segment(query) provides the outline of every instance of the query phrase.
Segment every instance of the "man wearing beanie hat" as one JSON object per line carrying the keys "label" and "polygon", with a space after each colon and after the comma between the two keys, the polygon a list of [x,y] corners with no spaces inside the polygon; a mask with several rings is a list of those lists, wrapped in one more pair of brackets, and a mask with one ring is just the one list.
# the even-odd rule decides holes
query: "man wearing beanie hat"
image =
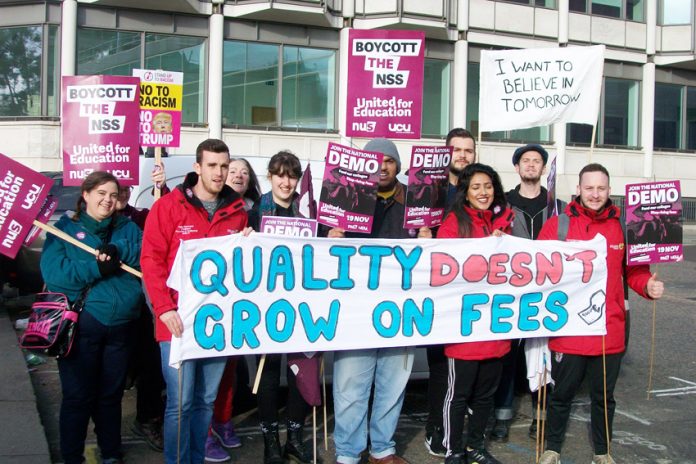
{"label": "man wearing beanie hat", "polygon": [[[547,220],[549,213],[547,206],[547,191],[541,184],[541,177],[545,171],[545,167],[548,161],[548,152],[539,144],[528,144],[516,149],[512,157],[512,162],[521,182],[512,190],[506,193],[507,200],[515,213],[515,218],[512,229],[512,235],[533,240],[537,238],[543,224]],[[523,340],[512,340],[512,350],[503,359],[503,372],[495,398],[495,407],[494,411],[496,422],[491,434],[491,439],[498,441],[507,441],[509,433],[510,424],[514,416],[513,404],[514,394],[514,383],[519,350],[523,349]],[[534,419],[529,430],[530,437],[536,438],[537,426],[536,419]],[[566,204],[557,200],[556,213],[562,212]],[[537,397],[536,393],[532,392],[532,403],[535,411]]]}
{"label": "man wearing beanie hat", "polygon": [[[356,464],[360,462],[362,452],[367,448],[368,434],[370,445],[368,464],[407,464],[404,459],[396,455],[394,436],[404,397],[405,388],[411,372],[415,347],[397,347],[339,351],[334,354],[334,367],[333,388],[335,423],[334,438],[337,464]],[[344,237],[401,239],[411,237],[411,233],[403,227],[405,187],[395,178],[401,168],[401,160],[396,146],[389,139],[379,138],[368,142],[364,149],[384,154],[378,186],[377,200],[373,216],[373,226],[370,234],[347,233],[339,228],[330,229],[328,236],[334,238]],[[374,396],[368,425],[368,412],[370,392],[374,383]]]}

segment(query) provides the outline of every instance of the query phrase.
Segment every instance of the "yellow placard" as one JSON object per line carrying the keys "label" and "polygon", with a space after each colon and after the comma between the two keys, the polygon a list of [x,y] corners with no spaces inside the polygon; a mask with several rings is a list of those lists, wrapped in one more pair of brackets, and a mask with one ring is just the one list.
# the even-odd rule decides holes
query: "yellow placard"
{"label": "yellow placard", "polygon": [[141,109],[164,109],[178,111],[182,111],[182,103],[183,85],[141,82],[140,87],[140,105]]}

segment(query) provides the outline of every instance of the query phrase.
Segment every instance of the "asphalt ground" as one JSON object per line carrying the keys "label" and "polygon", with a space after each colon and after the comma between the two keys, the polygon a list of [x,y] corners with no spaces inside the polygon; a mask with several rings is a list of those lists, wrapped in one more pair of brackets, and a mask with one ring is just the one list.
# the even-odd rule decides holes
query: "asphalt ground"
{"label": "asphalt ground", "polygon": [[[666,284],[666,294],[656,305],[631,294],[631,337],[616,390],[617,407],[611,453],[617,463],[696,464],[696,257],[696,245],[686,247],[686,259],[679,264],[661,265],[656,268],[660,277]],[[443,460],[429,455],[424,448],[424,426],[427,416],[426,381],[414,381],[409,384],[396,436],[397,451],[411,463],[437,463]],[[52,462],[60,463],[58,424],[60,388],[55,360],[50,360],[29,369],[48,443]],[[488,443],[489,451],[504,463],[534,463],[536,454],[535,440],[528,438],[528,427],[534,414],[527,395],[516,397],[517,411],[508,443]],[[575,399],[562,456],[563,464],[590,464],[593,455],[589,439],[589,397],[584,389]],[[239,401],[234,419],[238,433],[242,438],[244,447],[230,451],[231,463],[260,463],[263,459],[263,447],[254,403],[252,398]],[[123,440],[127,463],[159,463],[163,461],[161,454],[151,450],[143,440],[129,429],[135,415],[135,389],[125,392],[123,404]],[[330,432],[333,428],[332,402],[329,395],[327,415],[328,440],[325,451],[323,413],[320,408],[317,412],[318,446],[326,464],[334,462],[333,445]],[[25,315],[32,297],[15,297],[8,300],[5,305],[12,319]],[[100,463],[94,434],[90,427],[86,452],[87,464]],[[307,439],[311,440],[312,414],[307,421]],[[652,391],[648,399],[648,383]]]}

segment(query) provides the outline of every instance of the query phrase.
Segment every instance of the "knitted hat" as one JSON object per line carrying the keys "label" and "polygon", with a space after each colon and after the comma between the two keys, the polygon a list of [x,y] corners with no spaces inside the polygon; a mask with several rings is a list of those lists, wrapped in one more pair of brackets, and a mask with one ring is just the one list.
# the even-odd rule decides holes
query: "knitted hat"
{"label": "knitted hat", "polygon": [[529,151],[534,151],[538,152],[541,156],[543,160],[543,164],[546,165],[548,160],[548,153],[541,145],[537,144],[527,144],[527,145],[517,148],[514,153],[512,159],[512,164],[517,165],[520,159],[523,154]]}
{"label": "knitted hat", "polygon": [[377,138],[371,140],[365,145],[364,150],[382,153],[386,156],[388,156],[395,160],[397,168],[397,173],[401,172],[401,162],[399,153],[397,148],[393,142],[385,138]]}

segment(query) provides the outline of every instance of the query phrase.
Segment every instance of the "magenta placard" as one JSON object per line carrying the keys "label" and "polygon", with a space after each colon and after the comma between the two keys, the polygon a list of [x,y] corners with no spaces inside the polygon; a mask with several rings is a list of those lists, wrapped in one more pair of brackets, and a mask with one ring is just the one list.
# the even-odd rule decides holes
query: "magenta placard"
{"label": "magenta placard", "polygon": [[443,219],[449,183],[448,176],[453,147],[449,146],[414,146],[412,150],[411,165],[408,171],[408,186],[405,209],[404,228],[410,229],[422,227],[435,227],[440,225]]}
{"label": "magenta placard", "polygon": [[376,200],[376,194],[383,157],[382,153],[361,150],[329,142],[322,186],[318,207],[318,222],[328,226],[341,228],[347,231],[362,233],[370,233],[371,231]]}
{"label": "magenta placard", "polygon": [[15,257],[25,238],[30,232],[34,220],[38,214],[53,184],[53,180],[40,174],[0,153],[0,253],[11,258]]}
{"label": "magenta placard", "polygon": [[421,135],[421,121],[423,90],[424,56],[425,33],[421,31],[385,30],[367,30],[351,29],[349,35],[348,78],[346,128],[347,137],[383,137],[401,139],[418,139]]}
{"label": "magenta placard", "polygon": [[84,178],[94,171],[101,170],[110,172],[118,178],[122,185],[137,185],[139,172],[139,81],[138,77],[114,76],[67,76],[62,78],[62,117],[64,186],[79,186]]}
{"label": "magenta placard", "polygon": [[313,219],[274,216],[273,216],[262,216],[260,227],[260,232],[277,235],[281,235],[303,237],[315,237],[317,230],[317,221]]}
{"label": "magenta placard", "polygon": [[680,181],[671,181],[631,184],[626,185],[625,200],[627,248],[627,265],[675,262],[683,261],[683,242],[682,209]]}

